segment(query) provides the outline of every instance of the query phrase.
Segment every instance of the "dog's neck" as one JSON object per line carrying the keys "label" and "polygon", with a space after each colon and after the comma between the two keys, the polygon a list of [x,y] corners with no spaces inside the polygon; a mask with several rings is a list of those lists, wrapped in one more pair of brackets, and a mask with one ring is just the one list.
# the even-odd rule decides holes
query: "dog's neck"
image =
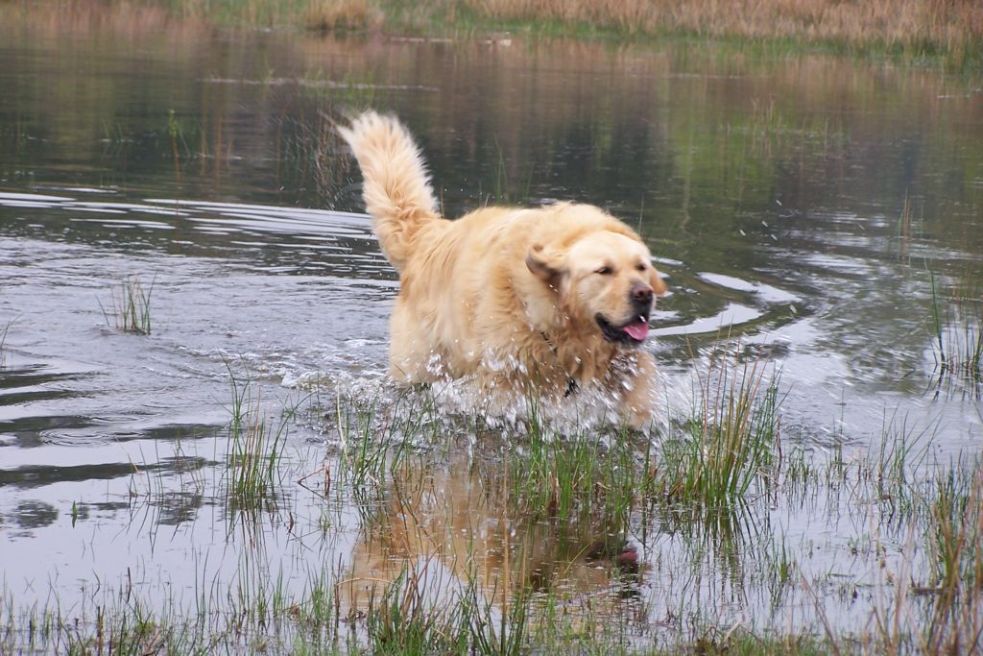
{"label": "dog's neck", "polygon": [[[552,363],[543,360],[542,365],[548,368],[556,368],[569,380],[582,385],[603,376],[610,364],[622,349],[606,340],[599,334],[584,335],[581,330],[577,330],[571,322],[567,321],[559,326],[538,332],[552,357]],[[585,357],[589,351],[590,357]]]}

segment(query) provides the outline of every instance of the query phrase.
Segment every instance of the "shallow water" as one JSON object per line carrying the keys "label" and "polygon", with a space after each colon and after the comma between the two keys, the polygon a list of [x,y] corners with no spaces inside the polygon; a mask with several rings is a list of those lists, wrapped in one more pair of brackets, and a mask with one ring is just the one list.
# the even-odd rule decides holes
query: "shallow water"
{"label": "shallow water", "polygon": [[[384,380],[388,312],[398,284],[361,211],[357,174],[331,130],[332,118],[366,105],[396,112],[420,138],[445,212],[452,217],[486,202],[532,203],[567,198],[595,202],[640,228],[672,288],[654,315],[651,347],[665,372],[666,416],[692,405],[692,380],[715,350],[740,342],[748,354],[768,358],[782,374],[782,441],[821,459],[835,447],[862,455],[902,424],[939,461],[979,450],[983,432],[979,380],[939,373],[934,352],[933,296],[953,330],[979,309],[983,264],[983,99],[979,79],[952,78],[937,70],[811,54],[780,56],[687,42],[621,47],[600,43],[340,39],[288,33],[239,33],[171,23],[130,24],[65,18],[3,25],[0,58],[0,556],[6,593],[23,607],[54,598],[82,614],[107,590],[137,584],[150,597],[191,601],[260,570],[302,592],[314,566],[334,573],[381,572],[412,557],[365,527],[362,507],[348,496],[315,494],[295,481],[335,469],[344,441],[332,419],[345,395],[392,400],[397,393]],[[727,546],[692,554],[690,537],[651,518],[625,539],[642,555],[635,596],[686,601],[690,593],[725,617],[753,616],[771,603],[751,573],[733,570],[741,530],[725,530]],[[278,507],[291,517],[240,519],[221,491],[227,472],[231,380],[250,381],[250,402],[272,417],[288,412]],[[776,510],[769,521],[815,577],[835,564],[850,585],[875,586],[867,562],[842,563],[841,553],[870,531],[865,510],[850,511],[839,525],[820,519],[834,511],[822,507]],[[451,465],[428,478],[442,503],[411,498],[420,533],[471,530],[498,510],[473,507],[471,490],[491,484],[466,466]],[[584,564],[563,540],[532,526],[523,541],[548,545],[534,559],[580,562],[549,583],[585,594],[613,585],[606,569]],[[152,333],[124,334],[114,325],[114,299],[128,278],[152,290]],[[664,568],[676,558],[701,563],[701,584],[692,587]],[[648,634],[670,610],[658,602],[640,613]],[[838,627],[858,628],[848,603],[827,610]],[[801,611],[774,621],[778,627],[816,621]],[[374,512],[406,517],[390,498]],[[475,450],[484,438],[470,434],[462,439]],[[487,538],[488,553],[511,549]]]}

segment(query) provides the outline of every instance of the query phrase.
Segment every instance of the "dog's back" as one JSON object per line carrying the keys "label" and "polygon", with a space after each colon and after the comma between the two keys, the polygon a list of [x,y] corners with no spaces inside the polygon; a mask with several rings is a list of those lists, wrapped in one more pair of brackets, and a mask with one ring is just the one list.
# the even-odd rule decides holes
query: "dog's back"
{"label": "dog's back", "polygon": [[407,130],[396,118],[369,111],[361,115],[348,127],[338,127],[339,132],[351,147],[364,177],[363,197],[368,211],[374,218],[374,229],[385,255],[398,271],[402,271],[409,257],[412,239],[422,225],[439,217],[437,206],[420,151]]}

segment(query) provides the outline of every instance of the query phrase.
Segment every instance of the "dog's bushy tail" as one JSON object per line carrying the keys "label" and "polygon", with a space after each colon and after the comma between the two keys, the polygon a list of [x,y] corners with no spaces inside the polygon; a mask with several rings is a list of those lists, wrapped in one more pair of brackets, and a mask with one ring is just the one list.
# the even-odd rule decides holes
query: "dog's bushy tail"
{"label": "dog's bushy tail", "polygon": [[413,235],[423,223],[438,218],[437,206],[422,156],[410,133],[396,118],[369,111],[356,118],[349,127],[338,126],[338,131],[351,147],[361,169],[364,180],[363,196],[367,210],[374,218],[374,229],[384,253],[397,270],[401,270],[409,255],[410,243]]}

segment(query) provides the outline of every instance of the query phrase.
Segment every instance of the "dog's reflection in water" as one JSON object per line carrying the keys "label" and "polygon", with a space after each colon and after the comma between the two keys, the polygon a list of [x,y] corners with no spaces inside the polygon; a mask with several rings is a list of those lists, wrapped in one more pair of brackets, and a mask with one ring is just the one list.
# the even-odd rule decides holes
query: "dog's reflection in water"
{"label": "dog's reflection in water", "polygon": [[463,596],[477,594],[480,603],[499,612],[520,596],[543,593],[574,607],[588,604],[592,620],[621,611],[625,598],[638,596],[645,570],[639,550],[623,535],[616,519],[588,515],[577,521],[550,519],[529,520],[509,510],[509,480],[502,463],[470,466],[462,459],[433,472],[405,469],[394,476],[385,502],[373,510],[352,556],[351,568],[340,587],[343,611],[358,617],[379,606],[388,593],[427,607],[444,608]]}

